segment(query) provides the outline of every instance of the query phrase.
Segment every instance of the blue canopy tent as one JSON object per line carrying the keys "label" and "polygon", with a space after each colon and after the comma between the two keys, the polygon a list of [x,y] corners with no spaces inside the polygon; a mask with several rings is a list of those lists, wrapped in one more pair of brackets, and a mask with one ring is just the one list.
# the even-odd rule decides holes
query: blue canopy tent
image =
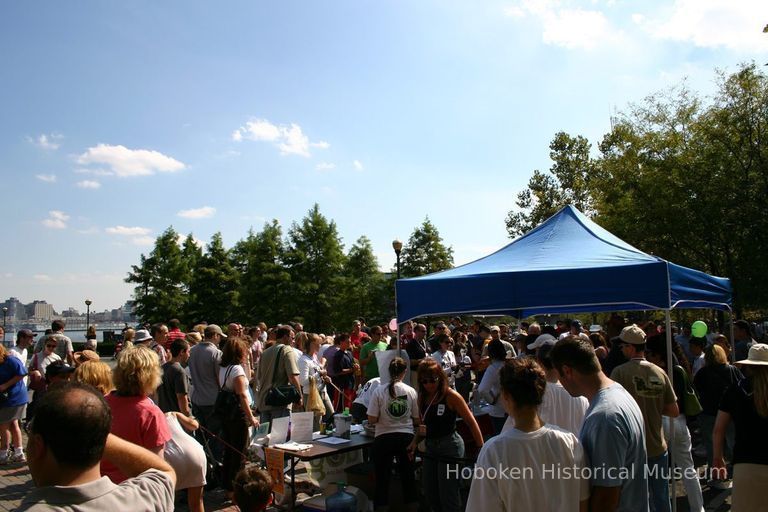
{"label": "blue canopy tent", "polygon": [[452,269],[415,278],[397,280],[396,285],[397,317],[399,322],[419,317],[449,314],[505,314],[519,318],[545,313],[590,311],[669,310],[677,307],[731,310],[731,288],[729,280],[677,265],[638,250],[596,224],[572,206],[566,206],[539,226],[491,255]]}
{"label": "blue canopy tent", "polygon": [[[638,250],[596,224],[572,206],[566,206],[537,227],[491,255],[456,268],[415,278],[401,279],[396,282],[396,307],[398,323],[418,317],[451,314],[502,314],[522,318],[537,314],[550,313],[644,310],[664,310],[666,314],[667,366],[672,381],[672,349],[670,310],[674,308],[709,308],[731,311],[732,293],[729,280],[677,265]],[[673,485],[672,497],[673,511],[677,508]],[[674,440],[674,421],[671,434]]]}

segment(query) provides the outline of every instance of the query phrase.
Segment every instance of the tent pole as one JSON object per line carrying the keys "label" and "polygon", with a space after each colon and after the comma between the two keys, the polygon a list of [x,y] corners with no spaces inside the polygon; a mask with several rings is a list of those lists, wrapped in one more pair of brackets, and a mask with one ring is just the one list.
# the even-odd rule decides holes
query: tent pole
{"label": "tent pole", "polygon": [[729,344],[731,348],[729,352],[728,357],[729,362],[733,363],[735,360],[735,351],[734,328],[734,314],[732,309],[729,309],[730,329],[730,335]]}
{"label": "tent pole", "polygon": [[[671,318],[670,309],[665,310],[667,356],[667,368],[671,386],[674,388],[673,376],[674,370],[672,347],[672,341]],[[670,438],[668,444],[669,466],[671,475],[674,475],[674,464],[675,464],[673,447],[676,443],[675,432],[675,418],[668,418],[670,427]],[[671,478],[671,496],[672,512],[676,512],[676,486],[674,478]],[[684,414],[681,410],[679,414]]]}

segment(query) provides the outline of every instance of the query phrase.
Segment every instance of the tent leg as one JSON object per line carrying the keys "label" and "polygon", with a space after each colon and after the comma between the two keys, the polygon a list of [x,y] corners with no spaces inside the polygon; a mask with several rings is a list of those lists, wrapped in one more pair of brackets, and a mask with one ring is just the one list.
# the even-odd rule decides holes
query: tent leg
{"label": "tent leg", "polygon": [[733,310],[729,310],[730,329],[730,336],[729,340],[731,349],[728,355],[729,362],[733,363],[735,360],[735,351],[734,328],[734,323],[735,319]]}
{"label": "tent leg", "polygon": [[[672,346],[671,313],[669,309],[665,310],[666,334],[667,356],[667,369],[670,383],[674,389],[673,377],[674,369]],[[668,448],[670,475],[674,475],[674,468],[675,466],[673,445],[676,444],[675,435],[675,423],[674,418],[669,418],[670,430],[670,438],[668,441]],[[674,478],[671,478],[671,498],[672,512],[676,512],[676,487]]]}

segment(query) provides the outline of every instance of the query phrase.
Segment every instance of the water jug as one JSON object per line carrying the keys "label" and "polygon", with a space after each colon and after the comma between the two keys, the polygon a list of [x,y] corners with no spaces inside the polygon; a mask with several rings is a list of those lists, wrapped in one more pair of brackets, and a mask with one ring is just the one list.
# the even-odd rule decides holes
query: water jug
{"label": "water jug", "polygon": [[337,492],[327,497],[325,501],[326,508],[326,512],[357,512],[357,500],[355,496],[345,491],[344,489],[346,485],[344,482],[339,482]]}

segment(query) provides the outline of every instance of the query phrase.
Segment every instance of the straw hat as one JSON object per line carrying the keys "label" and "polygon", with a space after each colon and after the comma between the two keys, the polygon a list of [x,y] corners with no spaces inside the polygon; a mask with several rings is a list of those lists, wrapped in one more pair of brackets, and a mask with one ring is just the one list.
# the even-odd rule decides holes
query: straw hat
{"label": "straw hat", "polygon": [[749,350],[748,355],[748,359],[737,361],[736,364],[751,365],[757,365],[768,366],[768,344],[754,344]]}

